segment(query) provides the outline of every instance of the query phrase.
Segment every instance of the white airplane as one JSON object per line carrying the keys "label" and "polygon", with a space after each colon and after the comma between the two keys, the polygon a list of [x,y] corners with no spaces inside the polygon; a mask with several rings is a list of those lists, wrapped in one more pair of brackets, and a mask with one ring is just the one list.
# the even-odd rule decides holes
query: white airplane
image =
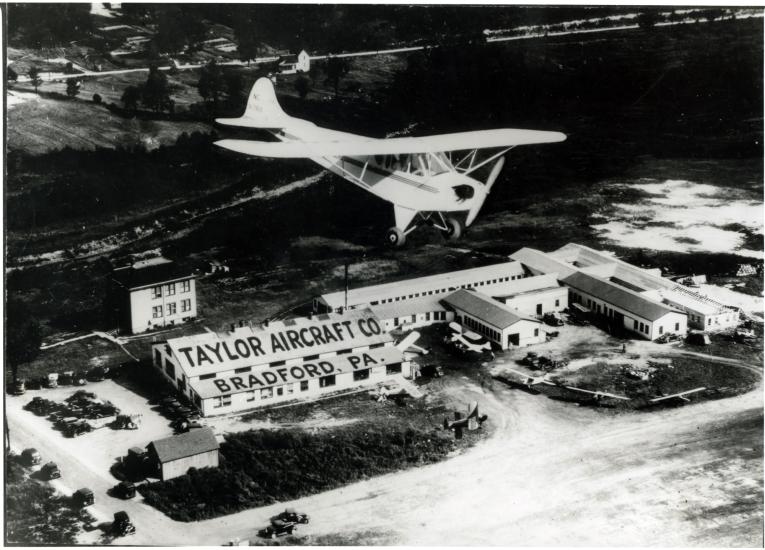
{"label": "white airplane", "polygon": [[[404,244],[406,235],[423,223],[435,226],[448,238],[456,239],[476,218],[504,164],[504,155],[515,146],[565,141],[566,136],[558,132],[515,129],[495,129],[428,136],[378,139],[318,127],[314,123],[287,115],[280,107],[271,81],[267,78],[259,78],[252,88],[244,114],[238,118],[216,119],[219,124],[269,130],[280,142],[227,139],[217,141],[216,145],[237,152],[254,156],[276,158],[307,158],[356,185],[393,204],[396,225],[387,231],[387,240],[391,245],[400,246]],[[483,183],[470,176],[473,172],[495,161],[487,179]],[[497,149],[487,159],[478,161],[476,154],[483,149]],[[452,156],[453,152],[463,152],[458,158]],[[467,216],[461,221],[463,212]]]}

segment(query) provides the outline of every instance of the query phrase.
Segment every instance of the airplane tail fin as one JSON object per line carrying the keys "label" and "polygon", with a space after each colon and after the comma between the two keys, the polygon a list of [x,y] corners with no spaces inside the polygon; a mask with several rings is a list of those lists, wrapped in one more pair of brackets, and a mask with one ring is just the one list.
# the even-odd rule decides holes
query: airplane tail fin
{"label": "airplane tail fin", "polygon": [[270,79],[263,77],[256,81],[250,93],[244,114],[238,118],[218,118],[215,122],[226,125],[268,129],[276,129],[285,127],[291,117],[284,112],[278,103],[273,84]]}

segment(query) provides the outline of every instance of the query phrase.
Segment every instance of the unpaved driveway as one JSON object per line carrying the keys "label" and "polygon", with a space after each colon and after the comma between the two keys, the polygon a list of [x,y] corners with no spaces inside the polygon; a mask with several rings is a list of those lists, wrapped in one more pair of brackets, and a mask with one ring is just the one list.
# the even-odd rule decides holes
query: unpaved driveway
{"label": "unpaved driveway", "polygon": [[[438,464],[376,478],[289,503],[311,514],[311,523],[300,530],[311,541],[325,541],[337,535],[351,538],[357,543],[371,542],[410,545],[668,545],[762,546],[762,399],[759,391],[727,399],[649,413],[605,413],[507,389],[498,384],[484,390],[465,381],[464,401],[477,398],[497,428],[493,436],[468,452]],[[70,479],[87,479],[97,493],[97,511],[102,515],[125,508],[137,524],[137,534],[115,542],[123,544],[171,545],[218,545],[234,537],[251,538],[283,504],[190,524],[174,522],[137,500],[125,503],[99,496],[110,482],[107,472],[90,472],[85,463],[66,457],[60,459],[66,484]],[[34,443],[46,458],[60,452],[52,438]],[[26,429],[17,427],[11,436],[18,442],[34,438]],[[13,430],[14,416],[9,409],[9,419]],[[92,533],[82,540],[96,541]]]}

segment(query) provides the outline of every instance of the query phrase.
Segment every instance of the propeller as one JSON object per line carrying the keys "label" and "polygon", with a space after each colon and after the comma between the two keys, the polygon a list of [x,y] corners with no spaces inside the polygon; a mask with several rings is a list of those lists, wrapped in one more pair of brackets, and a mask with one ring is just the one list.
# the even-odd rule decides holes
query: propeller
{"label": "propeller", "polygon": [[473,207],[469,211],[467,216],[465,225],[467,227],[471,225],[477,216],[505,163],[505,157],[503,156],[495,163],[487,179],[483,188],[479,192],[484,195],[481,197],[476,197]]}

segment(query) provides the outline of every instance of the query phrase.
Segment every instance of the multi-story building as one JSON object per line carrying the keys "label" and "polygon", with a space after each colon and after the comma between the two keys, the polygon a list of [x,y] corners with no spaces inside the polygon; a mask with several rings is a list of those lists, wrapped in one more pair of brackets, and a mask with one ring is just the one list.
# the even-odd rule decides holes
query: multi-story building
{"label": "multi-story building", "polygon": [[183,323],[197,316],[197,306],[195,276],[191,270],[165,259],[156,259],[112,270],[109,300],[110,306],[122,331],[134,334]]}

